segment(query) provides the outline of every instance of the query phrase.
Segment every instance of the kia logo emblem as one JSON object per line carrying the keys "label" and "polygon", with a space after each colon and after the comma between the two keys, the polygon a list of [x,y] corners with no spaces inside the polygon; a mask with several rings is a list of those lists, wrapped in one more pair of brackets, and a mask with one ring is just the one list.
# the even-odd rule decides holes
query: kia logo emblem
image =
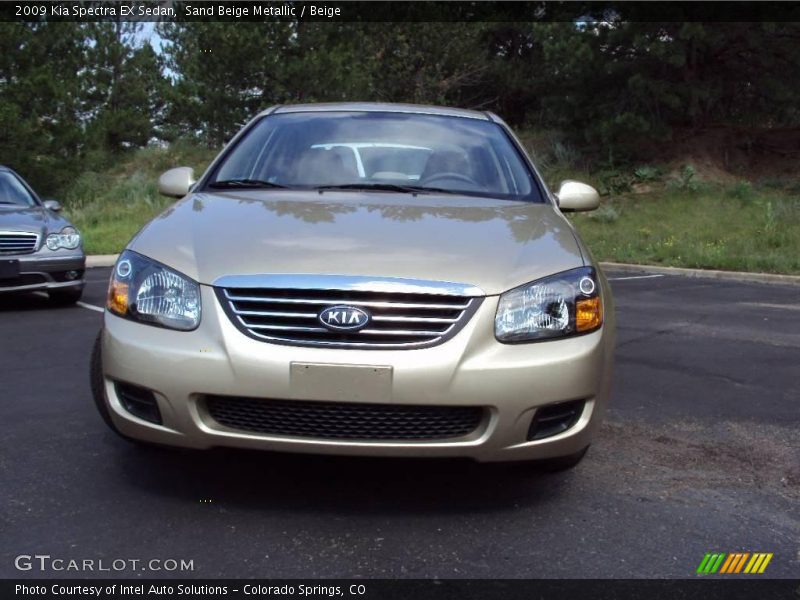
{"label": "kia logo emblem", "polygon": [[355,331],[360,329],[367,325],[370,319],[370,315],[366,311],[356,307],[344,305],[339,305],[326,308],[319,313],[318,317],[320,322],[327,328],[332,330]]}

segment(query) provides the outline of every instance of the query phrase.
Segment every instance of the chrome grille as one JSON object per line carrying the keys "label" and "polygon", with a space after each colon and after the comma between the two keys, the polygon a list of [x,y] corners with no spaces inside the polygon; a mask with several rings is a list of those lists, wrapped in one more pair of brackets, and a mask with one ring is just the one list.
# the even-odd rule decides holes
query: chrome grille
{"label": "chrome grille", "polygon": [[[232,322],[247,335],[263,341],[296,345],[361,348],[411,348],[431,346],[440,343],[454,335],[464,326],[481,302],[477,289],[464,286],[462,291],[476,295],[453,295],[450,287],[441,287],[441,293],[437,293],[437,283],[420,282],[416,293],[414,284],[387,285],[387,280],[381,280],[368,290],[369,283],[362,282],[347,289],[315,289],[309,286],[299,287],[217,287],[218,296]],[[324,326],[318,317],[324,309],[343,305],[369,311],[370,317],[369,323],[358,331],[334,331]],[[348,287],[348,278],[340,278],[340,287]],[[330,277],[326,281],[330,286]]]}
{"label": "chrome grille", "polygon": [[476,431],[485,421],[486,413],[484,407],[460,406],[393,405],[384,404],[278,400],[219,396],[206,396],[205,402],[209,415],[219,424],[232,429],[269,435],[305,438],[380,441],[444,440],[462,438]]}
{"label": "chrome grille", "polygon": [[38,233],[24,232],[0,232],[0,254],[26,254],[34,252],[37,248],[39,239]]}

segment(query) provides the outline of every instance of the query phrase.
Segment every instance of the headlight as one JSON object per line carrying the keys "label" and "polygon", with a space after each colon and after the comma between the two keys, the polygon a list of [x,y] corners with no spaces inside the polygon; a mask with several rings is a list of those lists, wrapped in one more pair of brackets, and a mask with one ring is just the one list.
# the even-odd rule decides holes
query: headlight
{"label": "headlight", "polygon": [[495,319],[495,335],[498,341],[507,343],[533,341],[591,332],[599,328],[603,321],[603,309],[599,291],[598,277],[592,267],[581,267],[545,278],[516,288],[501,295]]}
{"label": "headlight", "polygon": [[120,256],[114,268],[109,287],[107,307],[110,312],[133,320],[169,328],[186,331],[198,328],[201,316],[201,301],[199,285],[187,277],[157,262],[132,251],[126,250]]}
{"label": "headlight", "polygon": [[46,241],[47,248],[53,251],[57,250],[61,248],[68,249],[76,249],[80,244],[81,240],[80,235],[74,227],[67,226],[58,233],[52,233],[47,236]]}

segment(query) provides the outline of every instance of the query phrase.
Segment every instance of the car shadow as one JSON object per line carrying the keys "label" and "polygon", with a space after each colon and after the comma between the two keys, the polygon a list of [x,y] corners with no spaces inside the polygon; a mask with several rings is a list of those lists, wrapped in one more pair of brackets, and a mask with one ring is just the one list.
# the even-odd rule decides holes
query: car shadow
{"label": "car shadow", "polygon": [[528,463],[483,464],[464,459],[420,459],[337,457],[227,449],[200,451],[124,446],[116,442],[118,464],[127,483],[151,494],[178,497],[194,503],[206,502],[222,507],[262,510],[321,511],[346,515],[365,514],[453,513],[503,510],[541,503],[557,497],[569,487],[570,473],[549,474]]}
{"label": "car shadow", "polygon": [[58,305],[50,301],[48,297],[44,294],[32,293],[14,293],[12,294],[0,293],[0,312],[16,312],[37,311],[46,309],[59,310],[66,308],[70,308],[70,306]]}

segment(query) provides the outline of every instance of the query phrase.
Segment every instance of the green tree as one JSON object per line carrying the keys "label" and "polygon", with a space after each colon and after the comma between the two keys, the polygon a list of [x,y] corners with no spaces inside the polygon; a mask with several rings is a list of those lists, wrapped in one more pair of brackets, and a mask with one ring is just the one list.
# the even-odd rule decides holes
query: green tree
{"label": "green tree", "polygon": [[599,145],[609,159],[636,155],[645,140],[668,140],[675,128],[701,128],[716,124],[758,127],[792,126],[798,124],[797,82],[800,76],[800,23],[656,23],[624,20],[621,15],[617,20],[592,22],[577,26],[569,23],[538,26],[543,49],[543,74],[548,90],[542,101],[546,112],[545,120],[583,141]]}
{"label": "green tree", "polygon": [[487,84],[489,71],[486,56],[484,37],[486,25],[482,23],[371,23],[361,30],[361,63],[367,74],[367,99],[401,102],[444,104],[476,108],[493,106],[498,98]]}
{"label": "green tree", "polygon": [[77,168],[83,147],[82,106],[83,76],[82,71],[85,64],[85,25],[78,23],[0,23],[0,163],[11,166],[28,178],[41,193],[52,193],[68,180]]}
{"label": "green tree", "polygon": [[121,22],[111,23],[92,23],[89,32],[85,76],[86,90],[84,101],[88,142],[94,152],[113,155],[126,149],[144,146],[157,135],[163,122],[168,83],[163,73],[162,60],[148,43],[137,44],[136,35],[141,29],[141,24]]}
{"label": "green tree", "polygon": [[172,137],[190,137],[202,139],[213,146],[221,146],[245,122],[260,110],[276,102],[283,102],[292,96],[292,91],[304,88],[304,82],[289,80],[288,50],[296,27],[293,23],[273,22],[262,24],[237,24],[233,28],[230,23],[204,22],[200,23],[166,23],[160,25],[159,32],[166,42],[166,64],[174,78],[170,101],[170,122],[174,124],[168,135]]}

